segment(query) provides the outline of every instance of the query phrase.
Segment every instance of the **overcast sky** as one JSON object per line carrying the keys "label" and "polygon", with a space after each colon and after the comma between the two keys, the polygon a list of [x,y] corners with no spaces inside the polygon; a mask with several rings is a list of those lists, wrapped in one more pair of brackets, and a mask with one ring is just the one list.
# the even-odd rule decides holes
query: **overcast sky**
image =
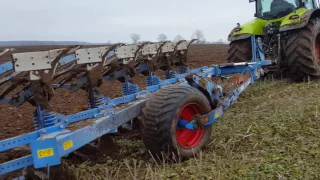
{"label": "overcast sky", "polygon": [[66,41],[82,41],[102,43],[109,41],[114,42],[130,42],[130,34],[135,33],[139,33],[142,41],[157,41],[157,36],[161,33],[165,33],[171,41],[178,34],[186,39],[190,38],[194,30],[199,29],[203,31],[206,39],[209,41],[215,41],[221,38],[226,41],[228,34],[237,22],[243,23],[252,19],[254,14],[254,4],[249,2],[249,0],[149,0],[47,0],[0,0],[0,41],[21,40],[43,40]]}

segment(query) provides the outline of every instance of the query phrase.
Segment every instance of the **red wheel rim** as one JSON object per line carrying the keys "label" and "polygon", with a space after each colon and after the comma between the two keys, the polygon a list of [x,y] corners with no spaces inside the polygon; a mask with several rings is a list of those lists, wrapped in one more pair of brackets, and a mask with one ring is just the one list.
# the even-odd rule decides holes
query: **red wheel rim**
{"label": "red wheel rim", "polygon": [[[180,146],[186,149],[190,149],[198,145],[204,133],[204,129],[200,129],[192,130],[184,128],[178,128],[178,126],[177,125],[176,134],[176,139]],[[184,106],[179,113],[179,119],[182,119],[188,122],[188,123],[191,122],[191,117],[197,114],[203,114],[203,110],[202,109],[198,104],[191,103]]]}
{"label": "red wheel rim", "polygon": [[320,35],[319,33],[316,37],[314,48],[315,48],[316,60],[316,61],[320,67]]}

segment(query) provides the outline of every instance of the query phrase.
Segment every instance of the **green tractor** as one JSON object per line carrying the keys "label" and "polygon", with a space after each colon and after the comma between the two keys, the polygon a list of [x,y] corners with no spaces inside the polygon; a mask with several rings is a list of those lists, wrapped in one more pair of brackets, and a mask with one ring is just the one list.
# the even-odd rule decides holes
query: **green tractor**
{"label": "green tractor", "polygon": [[270,71],[287,74],[293,81],[301,81],[307,78],[320,78],[320,10],[315,0],[249,0],[249,2],[256,2],[256,8],[255,19],[252,21],[242,25],[238,24],[229,35],[228,39],[230,43],[228,59],[229,62],[245,62],[252,59],[251,38],[253,37],[262,42],[261,50],[265,53],[265,59],[272,60],[274,65],[270,67]]}

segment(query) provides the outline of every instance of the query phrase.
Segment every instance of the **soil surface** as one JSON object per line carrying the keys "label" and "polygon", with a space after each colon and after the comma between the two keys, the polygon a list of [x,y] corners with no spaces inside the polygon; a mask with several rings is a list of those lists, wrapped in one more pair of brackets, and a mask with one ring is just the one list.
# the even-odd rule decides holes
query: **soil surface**
{"label": "soil surface", "polygon": [[[35,110],[33,106],[27,103],[24,104],[18,108],[14,108],[5,103],[0,103],[0,125],[1,129],[0,134],[0,140],[13,137],[34,131],[34,125],[32,119],[32,115]],[[188,63],[191,69],[203,66],[208,66],[214,64],[225,63],[227,58],[228,45],[191,45],[188,54]],[[53,98],[50,103],[53,107],[53,111],[59,113],[67,115],[79,112],[87,109],[87,96],[85,91],[80,91],[73,93],[66,89],[57,89]],[[118,81],[105,81],[105,82],[100,89],[103,94],[108,97],[113,98],[121,96],[121,87],[122,83]],[[20,149],[19,153],[15,150],[4,153],[0,153],[0,163],[28,154],[29,152],[24,149]],[[31,51],[46,50],[54,48],[62,48],[57,46],[43,46],[39,47],[35,46],[31,46],[27,47],[16,47],[15,52],[26,52]],[[133,80],[133,82],[139,85],[141,91],[146,85],[144,76],[139,74]],[[0,58],[0,64],[7,62],[10,56],[6,55],[1,57]]]}

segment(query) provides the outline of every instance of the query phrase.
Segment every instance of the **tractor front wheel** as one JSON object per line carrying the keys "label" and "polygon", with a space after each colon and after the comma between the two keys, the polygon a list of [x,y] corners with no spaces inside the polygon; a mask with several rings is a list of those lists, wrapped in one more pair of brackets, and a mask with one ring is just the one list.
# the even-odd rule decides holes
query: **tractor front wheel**
{"label": "tractor front wheel", "polygon": [[211,108],[208,99],[198,90],[192,87],[170,86],[153,93],[155,94],[146,103],[142,111],[142,119],[141,128],[143,141],[147,149],[153,154],[162,158],[161,152],[172,157],[173,153],[175,157],[184,158],[192,157],[204,148],[210,137],[212,130],[212,125],[205,126],[194,130],[187,129],[184,125],[187,124],[196,117],[210,112]]}
{"label": "tractor front wheel", "polygon": [[286,42],[285,53],[285,58],[287,62],[287,72],[291,79],[295,81],[302,81],[303,79],[308,77],[313,78],[320,78],[320,19],[316,18],[317,19],[311,19],[305,27],[300,29],[294,30],[290,32]]}
{"label": "tractor front wheel", "polygon": [[246,62],[250,62],[252,59],[252,53],[251,42],[251,38],[246,38],[248,39],[237,40],[230,43],[228,53],[228,62],[231,63]]}

